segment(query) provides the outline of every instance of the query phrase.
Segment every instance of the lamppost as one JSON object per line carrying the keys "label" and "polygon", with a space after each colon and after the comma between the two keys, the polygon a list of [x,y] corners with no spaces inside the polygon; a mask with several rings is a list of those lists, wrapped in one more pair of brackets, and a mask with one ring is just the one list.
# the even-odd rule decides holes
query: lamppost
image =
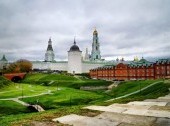
{"label": "lamppost", "polygon": [[140,89],[140,95],[141,93],[141,83],[139,83]]}
{"label": "lamppost", "polygon": [[22,100],[23,98],[23,84],[21,84],[22,92]]}

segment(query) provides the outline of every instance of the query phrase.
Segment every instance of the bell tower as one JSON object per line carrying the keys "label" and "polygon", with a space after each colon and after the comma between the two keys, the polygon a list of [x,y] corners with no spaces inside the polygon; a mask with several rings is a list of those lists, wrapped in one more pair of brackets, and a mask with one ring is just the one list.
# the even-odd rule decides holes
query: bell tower
{"label": "bell tower", "polygon": [[98,37],[98,33],[96,29],[95,29],[93,33],[93,39],[92,48],[91,57],[91,61],[101,60],[100,50],[100,46]]}
{"label": "bell tower", "polygon": [[45,62],[53,62],[54,60],[54,52],[53,51],[51,38],[49,38],[48,45],[45,55]]}

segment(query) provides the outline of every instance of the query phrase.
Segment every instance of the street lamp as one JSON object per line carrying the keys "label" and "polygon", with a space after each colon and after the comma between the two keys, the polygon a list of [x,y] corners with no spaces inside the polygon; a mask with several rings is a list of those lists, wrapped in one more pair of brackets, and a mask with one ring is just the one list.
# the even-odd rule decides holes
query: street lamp
{"label": "street lamp", "polygon": [[140,89],[140,95],[141,93],[141,83],[139,83]]}
{"label": "street lamp", "polygon": [[23,84],[21,84],[22,92],[22,100],[23,98]]}

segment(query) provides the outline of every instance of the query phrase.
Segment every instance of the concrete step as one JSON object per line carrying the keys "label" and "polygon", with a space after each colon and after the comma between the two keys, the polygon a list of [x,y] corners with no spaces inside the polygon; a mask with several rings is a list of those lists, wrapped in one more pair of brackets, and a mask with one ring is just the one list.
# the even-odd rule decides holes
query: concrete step
{"label": "concrete step", "polygon": [[163,97],[159,97],[158,99],[165,99],[170,100],[170,95],[167,95]]}
{"label": "concrete step", "polygon": [[119,105],[121,106],[115,105],[114,104],[110,106],[94,106],[84,107],[87,109],[102,111],[109,112],[119,113],[126,114],[135,115],[144,116],[159,117],[163,117],[170,118],[170,112],[165,110],[150,110],[148,109],[152,106],[140,106],[140,107],[137,105],[133,105],[128,107],[129,103],[128,105],[123,105],[125,106]]}
{"label": "concrete step", "polygon": [[121,123],[119,122],[117,122],[109,120],[102,119],[91,117],[82,116],[73,114],[65,116],[59,118],[53,119],[53,121],[57,121],[64,124],[67,124],[75,126],[117,126]]}
{"label": "concrete step", "polygon": [[103,112],[103,113],[95,117],[96,118],[102,119],[109,120],[117,122],[121,122],[122,125],[122,123],[125,124],[129,124],[137,126],[148,126],[153,125],[157,118],[153,117],[139,116],[135,115],[123,114],[119,113],[107,112]]}
{"label": "concrete step", "polygon": [[168,102],[169,104],[170,100],[170,99],[147,99],[143,101],[148,102]]}
{"label": "concrete step", "polygon": [[170,126],[170,119],[166,118],[158,118],[153,126]]}
{"label": "concrete step", "polygon": [[128,105],[135,105],[148,106],[165,106],[169,103],[167,102],[154,102],[140,101],[136,101],[132,102],[129,102]]}
{"label": "concrete step", "polygon": [[109,107],[113,107],[111,108],[120,107],[126,109],[148,109],[152,106],[150,105],[144,106],[140,105],[136,105],[126,104],[115,104],[117,103],[107,106]]}
{"label": "concrete step", "polygon": [[137,115],[144,116],[159,117],[166,118],[170,118],[170,112],[166,111],[154,110],[140,110],[130,109],[122,113],[126,114]]}
{"label": "concrete step", "polygon": [[110,112],[121,113],[127,110],[127,108],[119,107],[105,106],[87,106],[89,107],[84,107],[84,109],[96,110],[106,112]]}

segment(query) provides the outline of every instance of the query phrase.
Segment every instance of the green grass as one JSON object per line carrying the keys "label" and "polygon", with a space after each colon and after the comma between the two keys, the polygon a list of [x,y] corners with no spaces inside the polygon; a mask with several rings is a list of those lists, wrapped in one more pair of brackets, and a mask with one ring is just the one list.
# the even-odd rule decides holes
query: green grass
{"label": "green grass", "polygon": [[125,95],[133,92],[137,90],[139,90],[153,83],[159,81],[157,80],[142,80],[138,81],[129,81],[121,82],[118,86],[118,87],[112,89],[112,91],[107,94],[110,95],[114,97],[117,97]]}
{"label": "green grass", "polygon": [[48,92],[49,90],[54,91],[57,89],[53,87],[48,87],[37,85],[32,85],[20,83],[18,84],[12,84],[1,89],[0,90],[0,99],[9,98],[13,98],[17,97],[22,96],[22,94],[25,96],[29,96],[36,95],[42,93]]}
{"label": "green grass", "polygon": [[[81,107],[92,104],[107,105],[114,103],[126,103],[130,101],[138,100],[142,100],[150,98],[156,98],[164,95],[169,92],[168,88],[169,88],[170,82],[166,83],[159,83],[141,92],[126,98],[120,99],[110,102],[103,102],[115,97],[117,97],[128,94],[147,86],[155,82],[160,81],[158,80],[132,81],[122,82],[118,87],[113,89],[111,92],[105,93],[105,90],[85,91],[78,89],[82,86],[108,86],[113,82],[109,82],[101,80],[93,80],[81,77],[78,78],[78,79],[73,76],[69,76],[61,74],[28,74],[25,79],[21,83],[17,84],[10,82],[3,78],[0,78],[0,82],[3,82],[3,86],[0,89],[0,99],[7,98],[12,98],[16,97],[21,96],[23,91],[24,96],[31,96],[47,92],[50,90],[52,94],[46,95],[36,96],[27,98],[19,99],[32,104],[39,104],[47,111],[38,113],[32,113],[25,107],[15,102],[11,101],[0,101],[0,126],[7,125],[17,125],[25,122],[29,122],[31,120],[50,120],[53,118],[58,117],[72,113],[79,114],[83,113],[87,114],[90,110],[81,110]],[[54,82],[51,85],[50,82]]]}
{"label": "green grass", "polygon": [[11,84],[12,82],[6,79],[2,76],[0,76],[0,89],[6,86]]}
{"label": "green grass", "polygon": [[[24,83],[40,85],[49,86],[56,86],[67,87],[79,89],[82,86],[107,86],[111,84],[112,82],[105,81],[101,80],[94,80],[82,78],[80,76],[80,79],[75,78],[74,76],[70,76],[61,74],[48,74],[50,75],[46,74],[28,74],[24,80],[22,82]],[[52,84],[49,82],[53,81],[53,83]]]}
{"label": "green grass", "polygon": [[125,98],[123,98],[107,102],[99,103],[97,104],[102,105],[109,105],[115,103],[127,103],[133,101],[141,101],[147,99],[152,99],[159,98],[157,97],[168,95],[166,94],[170,93],[169,89],[170,87],[170,83],[169,83],[160,82],[148,88],[147,89],[140,92],[132,95]]}
{"label": "green grass", "polygon": [[40,82],[47,81],[53,81],[51,80],[56,81],[77,81],[77,79],[75,77],[61,74],[44,74],[38,73],[40,74],[27,74],[25,78],[22,82],[28,82],[28,83],[32,81],[33,82],[42,81]]}
{"label": "green grass", "polygon": [[32,112],[28,109],[26,109],[28,108],[20,104],[13,101],[0,101],[0,118],[2,116],[11,115],[11,114],[15,115],[16,114],[27,113]]}
{"label": "green grass", "polygon": [[35,104],[38,98],[39,103],[37,104],[39,104],[47,110],[47,109],[51,109],[58,108],[64,106],[70,106],[85,105],[90,104],[92,101],[103,98],[104,96],[103,94],[99,94],[94,92],[85,91],[69,88],[60,88],[62,89],[53,93],[55,94],[50,95],[36,96],[38,97],[27,98],[21,99],[24,101],[33,104]]}
{"label": "green grass", "polygon": [[46,76],[48,76],[48,74],[43,74],[40,73],[36,74],[27,74],[23,81],[23,82],[26,81],[36,81]]}

